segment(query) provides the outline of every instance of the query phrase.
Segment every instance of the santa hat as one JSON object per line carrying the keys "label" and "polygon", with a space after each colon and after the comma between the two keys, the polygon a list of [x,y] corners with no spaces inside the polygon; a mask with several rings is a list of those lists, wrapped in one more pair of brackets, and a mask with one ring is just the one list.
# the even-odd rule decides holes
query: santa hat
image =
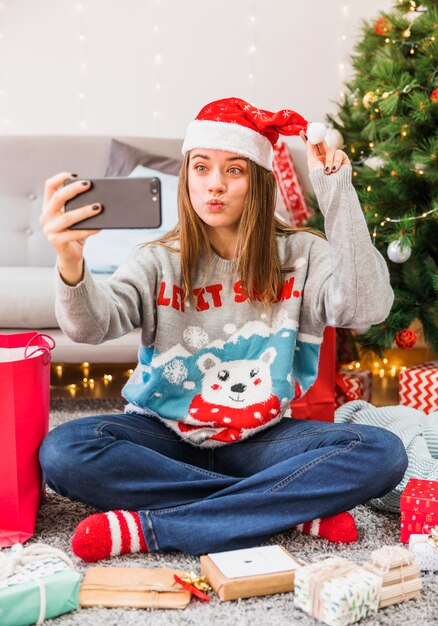
{"label": "santa hat", "polygon": [[266,169],[272,171],[273,149],[280,135],[298,135],[303,129],[307,134],[309,141],[314,144],[323,140],[325,132],[325,126],[320,123],[308,123],[304,118],[294,111],[290,110],[281,110],[275,113],[260,109],[238,98],[227,98],[212,102],[203,107],[196,118],[188,126],[182,149],[183,154],[194,148],[201,148],[223,150],[247,157]]}

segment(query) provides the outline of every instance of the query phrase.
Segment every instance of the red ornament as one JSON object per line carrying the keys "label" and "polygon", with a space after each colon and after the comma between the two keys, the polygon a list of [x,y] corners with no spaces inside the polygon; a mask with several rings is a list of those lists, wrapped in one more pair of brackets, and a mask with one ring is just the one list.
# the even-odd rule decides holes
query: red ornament
{"label": "red ornament", "polygon": [[388,19],[384,17],[382,17],[376,21],[374,31],[377,35],[384,36],[385,36],[392,30],[392,26]]}
{"label": "red ornament", "polygon": [[416,334],[413,330],[407,329],[399,330],[395,336],[395,340],[398,346],[403,349],[411,349],[415,344],[417,340]]}
{"label": "red ornament", "polygon": [[438,103],[438,88],[437,86],[432,92],[430,96],[430,100],[434,103]]}

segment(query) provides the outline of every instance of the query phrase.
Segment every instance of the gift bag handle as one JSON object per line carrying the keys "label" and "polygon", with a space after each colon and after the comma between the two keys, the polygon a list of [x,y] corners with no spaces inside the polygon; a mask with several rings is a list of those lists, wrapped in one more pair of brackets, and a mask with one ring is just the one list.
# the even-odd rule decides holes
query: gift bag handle
{"label": "gift bag handle", "polygon": [[[41,333],[36,333],[28,342],[25,347],[24,354],[24,358],[29,359],[38,352],[44,352],[44,357],[43,361],[44,365],[49,365],[51,358],[51,351],[55,348],[56,344],[55,340],[49,335]],[[32,352],[28,353],[29,348],[34,346],[28,345],[35,342],[36,339],[38,343],[39,341],[38,346]],[[41,339],[45,339],[48,345],[42,343]]]}

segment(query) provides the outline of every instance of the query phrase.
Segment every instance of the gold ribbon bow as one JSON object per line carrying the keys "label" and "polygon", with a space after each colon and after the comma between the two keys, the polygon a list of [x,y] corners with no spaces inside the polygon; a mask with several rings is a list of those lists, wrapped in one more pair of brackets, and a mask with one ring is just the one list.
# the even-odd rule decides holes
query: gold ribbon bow
{"label": "gold ribbon bow", "polygon": [[432,528],[428,537],[428,540],[434,547],[438,552],[438,525],[437,525],[433,528]]}

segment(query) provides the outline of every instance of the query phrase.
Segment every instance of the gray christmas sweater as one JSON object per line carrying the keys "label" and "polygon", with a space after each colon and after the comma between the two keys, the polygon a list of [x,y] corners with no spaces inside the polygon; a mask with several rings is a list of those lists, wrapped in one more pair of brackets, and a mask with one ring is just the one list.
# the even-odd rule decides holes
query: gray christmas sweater
{"label": "gray christmas sweater", "polygon": [[138,364],[122,392],[127,401],[126,412],[153,413],[186,441],[198,446],[211,447],[236,442],[276,423],[290,412],[290,401],[307,392],[316,377],[323,330],[326,325],[342,327],[362,327],[385,320],[393,301],[386,262],[372,244],[357,196],[351,182],[351,168],[345,167],[328,177],[321,169],[311,173],[311,179],[325,222],[327,240],[305,231],[277,237],[280,262],[293,270],[284,274],[278,301],[267,310],[249,303],[244,284],[239,279],[234,261],[221,258],[213,253],[208,278],[204,280],[205,261],[200,258],[193,277],[195,304],[182,300],[179,253],[154,244],[142,247],[106,281],[97,283],[86,268],[82,282],[73,287],[67,285],[58,276],[56,311],[60,327],[72,340],[95,344],[118,337],[137,327],[142,327]]}

